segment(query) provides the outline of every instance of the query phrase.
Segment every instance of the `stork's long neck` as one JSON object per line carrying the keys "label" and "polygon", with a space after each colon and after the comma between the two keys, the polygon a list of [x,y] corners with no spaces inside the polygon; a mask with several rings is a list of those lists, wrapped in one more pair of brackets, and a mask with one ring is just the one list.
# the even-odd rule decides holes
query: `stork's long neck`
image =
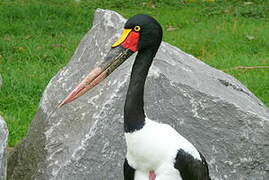
{"label": "stork's long neck", "polygon": [[124,109],[124,128],[125,132],[132,132],[140,129],[144,126],[145,122],[144,103],[144,87],[147,75],[153,59],[156,53],[156,51],[151,49],[146,49],[148,50],[139,51],[136,57],[135,61],[133,65],[132,70],[129,86],[126,98]]}

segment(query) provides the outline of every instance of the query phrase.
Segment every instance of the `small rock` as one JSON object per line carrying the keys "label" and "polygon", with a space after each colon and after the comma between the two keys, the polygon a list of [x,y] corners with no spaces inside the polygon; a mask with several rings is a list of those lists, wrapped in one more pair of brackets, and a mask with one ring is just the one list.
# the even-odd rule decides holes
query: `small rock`
{"label": "small rock", "polygon": [[[1,75],[0,76],[0,89],[2,85],[2,80],[3,82]],[[1,54],[0,57],[1,59]]]}
{"label": "small rock", "polygon": [[248,35],[246,36],[248,40],[254,40],[256,38],[254,36]]}
{"label": "small rock", "polygon": [[3,118],[0,115],[0,179],[2,180],[6,180],[6,174],[7,176],[6,170],[7,172],[7,151],[8,135],[8,131],[7,126]]}

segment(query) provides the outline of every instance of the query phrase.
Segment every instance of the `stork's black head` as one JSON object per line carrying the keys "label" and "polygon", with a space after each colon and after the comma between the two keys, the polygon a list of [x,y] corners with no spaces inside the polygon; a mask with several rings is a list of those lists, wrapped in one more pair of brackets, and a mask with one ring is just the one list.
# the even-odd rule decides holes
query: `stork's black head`
{"label": "stork's black head", "polygon": [[158,49],[162,39],[162,29],[160,25],[155,19],[150,16],[142,14],[139,14],[129,18],[124,27],[124,30],[121,36],[118,41],[113,44],[112,47],[123,46],[121,47],[127,48],[134,52],[148,48],[151,48]]}
{"label": "stork's black head", "polygon": [[162,38],[162,29],[159,23],[153,18],[147,15],[139,14],[130,18],[126,23],[122,34],[118,41],[113,44],[111,49],[106,57],[99,63],[97,67],[93,69],[85,79],[69,94],[59,106],[66,104],[74,100],[99,83],[104,79],[135,52],[137,51],[150,50],[152,57],[155,55],[161,42]]}
{"label": "stork's black head", "polygon": [[162,39],[162,34],[163,34],[161,26],[155,19],[150,16],[142,14],[138,14],[129,19],[126,23],[124,27],[126,29],[131,29],[136,32],[137,29],[140,37],[138,43],[138,50],[141,50],[145,48],[158,47],[159,47],[160,44]]}

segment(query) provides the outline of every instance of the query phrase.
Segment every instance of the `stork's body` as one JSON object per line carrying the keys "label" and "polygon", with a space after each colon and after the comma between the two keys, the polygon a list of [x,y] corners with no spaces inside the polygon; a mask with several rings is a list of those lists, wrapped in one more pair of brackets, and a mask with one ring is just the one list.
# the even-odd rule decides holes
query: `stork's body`
{"label": "stork's body", "polygon": [[[177,155],[183,151],[182,156],[188,155],[193,159],[185,164],[186,162],[181,161],[182,165],[186,166],[190,163],[202,163],[202,159],[199,153],[192,144],[179,134],[170,126],[166,124],[161,124],[146,118],[145,124],[143,128],[132,133],[125,133],[126,140],[127,146],[127,150],[126,163],[136,171],[133,172],[136,180],[149,180],[150,172],[153,173],[154,172],[156,176],[156,180],[179,180],[183,178],[181,174],[188,173],[186,172],[181,172],[175,167],[176,163]],[[195,169],[191,171],[199,171],[199,169]]]}
{"label": "stork's body", "polygon": [[132,70],[130,81],[124,108],[124,128],[127,147],[127,153],[124,165],[124,180],[210,180],[207,164],[204,158],[194,146],[169,125],[156,122],[149,119],[145,116],[144,107],[144,86],[149,69],[160,45],[162,38],[162,30],[160,25],[156,20],[149,16],[145,15],[136,15],[128,20],[125,25],[125,29],[121,37],[116,43],[112,45],[112,49],[102,63],[91,72],[70,94],[62,103],[62,105],[72,101],[93,87],[105,78],[125,60],[135,52],[138,51]]}

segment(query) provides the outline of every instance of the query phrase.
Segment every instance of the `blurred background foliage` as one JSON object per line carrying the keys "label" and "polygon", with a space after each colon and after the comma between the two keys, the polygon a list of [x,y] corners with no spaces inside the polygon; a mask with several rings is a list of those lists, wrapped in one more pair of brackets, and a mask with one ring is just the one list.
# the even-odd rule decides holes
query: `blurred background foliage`
{"label": "blurred background foliage", "polygon": [[0,0],[0,73],[3,78],[3,85],[0,91],[0,113],[5,119],[10,130],[9,145],[13,146],[25,136],[30,123],[33,118],[43,91],[51,78],[68,62],[85,33],[90,29],[94,13],[97,8],[109,9],[117,11],[127,18],[135,14],[140,13],[152,15],[162,24],[164,31],[164,40],[195,56],[210,65],[236,77],[269,107],[269,6],[269,0],[139,0],[32,0]]}

